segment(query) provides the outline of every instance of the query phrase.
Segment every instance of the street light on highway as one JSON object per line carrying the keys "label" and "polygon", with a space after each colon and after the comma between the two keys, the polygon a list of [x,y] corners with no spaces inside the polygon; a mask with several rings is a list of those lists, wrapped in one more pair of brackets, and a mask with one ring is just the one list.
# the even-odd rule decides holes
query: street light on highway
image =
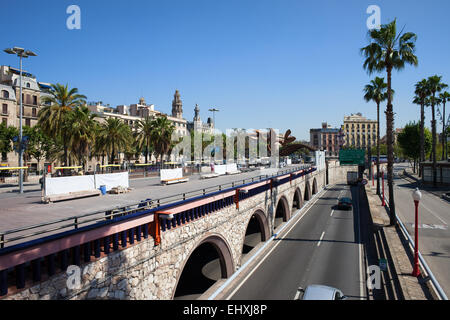
{"label": "street light on highway", "polygon": [[23,130],[22,126],[23,112],[22,86],[22,58],[27,58],[30,56],[37,56],[35,53],[29,50],[25,50],[24,48],[16,47],[4,49],[4,52],[17,55],[20,59],[20,81],[19,79],[20,87],[20,92],[19,96],[20,102],[20,109],[19,116],[20,114],[19,131],[19,168],[20,166],[19,173],[19,193],[23,194],[23,168],[22,170],[23,164]]}
{"label": "street light on highway", "polygon": [[416,188],[412,193],[413,201],[414,199],[415,209],[415,243],[414,250],[415,248],[414,259],[414,265],[413,269],[412,276],[417,277],[420,275],[419,261],[418,252],[418,208],[422,195],[418,188]]}

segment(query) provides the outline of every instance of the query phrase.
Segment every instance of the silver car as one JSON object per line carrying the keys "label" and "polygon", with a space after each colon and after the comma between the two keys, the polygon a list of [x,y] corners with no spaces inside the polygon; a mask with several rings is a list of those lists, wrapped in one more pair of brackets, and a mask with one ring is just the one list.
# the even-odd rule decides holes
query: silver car
{"label": "silver car", "polygon": [[302,300],[345,300],[348,298],[340,290],[332,287],[321,285],[310,285],[305,289],[299,287],[297,291],[303,292]]}

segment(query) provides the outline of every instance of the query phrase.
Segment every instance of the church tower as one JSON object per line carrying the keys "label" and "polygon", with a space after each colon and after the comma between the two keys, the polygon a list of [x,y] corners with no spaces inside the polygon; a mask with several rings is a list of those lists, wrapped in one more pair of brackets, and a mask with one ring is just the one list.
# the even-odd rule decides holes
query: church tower
{"label": "church tower", "polygon": [[182,107],[182,102],[180,98],[180,95],[178,90],[176,90],[174,95],[174,99],[172,102],[172,116],[176,118],[182,119],[182,112],[183,114]]}

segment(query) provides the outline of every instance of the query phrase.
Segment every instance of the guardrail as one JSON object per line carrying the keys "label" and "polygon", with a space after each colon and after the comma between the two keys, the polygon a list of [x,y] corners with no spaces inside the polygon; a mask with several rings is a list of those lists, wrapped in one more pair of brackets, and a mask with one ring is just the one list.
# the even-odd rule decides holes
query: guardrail
{"label": "guardrail", "polygon": [[[209,187],[174,195],[163,197],[156,199],[147,199],[131,205],[125,206],[118,206],[82,215],[74,216],[10,230],[0,232],[0,250],[4,248],[6,244],[15,242],[17,244],[22,240],[30,240],[38,236],[42,236],[59,231],[70,229],[77,229],[81,227],[128,215],[141,211],[159,207],[165,205],[171,204],[177,201],[185,201],[200,196],[204,196],[208,194],[224,190],[228,188],[233,188],[237,186],[241,183],[243,184],[255,182],[259,182],[265,179],[283,175],[300,170],[311,168],[311,165],[304,165],[293,168],[279,171],[271,175],[261,175],[251,178],[243,179],[239,179],[232,182]],[[26,231],[30,231],[30,233],[19,235],[18,234]]]}
{"label": "guardrail", "polygon": [[[440,299],[444,300],[448,300],[448,298],[445,293],[443,289],[442,289],[434,275],[426,262],[420,252],[419,253],[419,258],[421,265],[422,263],[423,268],[428,275],[433,285],[438,293]],[[415,246],[414,242],[408,232],[406,228],[400,218],[397,215],[397,220],[402,231],[406,236],[413,250],[414,250]]]}

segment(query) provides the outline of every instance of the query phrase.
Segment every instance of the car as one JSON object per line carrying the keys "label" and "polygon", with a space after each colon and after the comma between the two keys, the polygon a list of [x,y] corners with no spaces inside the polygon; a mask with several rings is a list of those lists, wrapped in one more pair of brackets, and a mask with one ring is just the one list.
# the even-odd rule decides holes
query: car
{"label": "car", "polygon": [[341,290],[329,286],[321,285],[310,285],[305,289],[299,286],[298,291],[303,293],[302,300],[346,300],[347,298],[342,292]]}
{"label": "car", "polygon": [[348,210],[352,209],[352,199],[351,199],[347,197],[343,197],[338,200],[338,209],[343,209]]}

